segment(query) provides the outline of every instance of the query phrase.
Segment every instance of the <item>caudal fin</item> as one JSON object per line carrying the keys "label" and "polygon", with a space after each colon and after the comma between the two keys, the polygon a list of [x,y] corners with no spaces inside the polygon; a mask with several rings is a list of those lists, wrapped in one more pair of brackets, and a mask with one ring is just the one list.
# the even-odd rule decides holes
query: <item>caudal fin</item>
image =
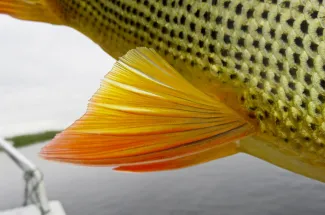
{"label": "caudal fin", "polygon": [[58,17],[54,12],[54,10],[53,6],[51,7],[47,4],[45,0],[0,0],[0,13],[9,15],[18,19],[43,22],[54,24],[61,24],[61,20]]}
{"label": "caudal fin", "polygon": [[254,133],[254,128],[235,112],[226,106],[220,101],[211,98],[193,86],[153,50],[141,48],[129,52],[117,62],[111,72],[109,72],[103,81],[100,88],[90,101],[87,113],[42,149],[41,156],[46,159],[88,165],[107,165],[118,166],[117,170],[141,172],[175,169],[194,165],[236,153],[236,145],[232,142]]}

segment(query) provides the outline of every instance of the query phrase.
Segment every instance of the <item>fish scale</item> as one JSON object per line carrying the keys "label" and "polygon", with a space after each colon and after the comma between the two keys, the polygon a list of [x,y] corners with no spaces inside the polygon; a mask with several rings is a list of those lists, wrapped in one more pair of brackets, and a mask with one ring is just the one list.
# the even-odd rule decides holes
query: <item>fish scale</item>
{"label": "fish scale", "polygon": [[[110,54],[116,58],[121,56],[129,50],[139,46],[152,47],[162,55],[193,84],[207,93],[212,94],[218,91],[221,82],[238,88],[241,94],[239,99],[246,110],[253,113],[259,119],[260,131],[282,139],[277,143],[284,147],[292,147],[301,153],[317,151],[321,159],[325,156],[323,148],[325,142],[324,137],[325,125],[323,121],[325,114],[324,104],[325,100],[325,66],[324,62],[325,54],[324,29],[324,6],[321,1],[259,1],[255,0],[243,1],[238,0],[198,1],[183,0],[175,1],[153,1],[147,0],[121,1],[115,0],[78,1],[58,0],[60,8],[64,8],[62,15],[72,27],[79,29],[91,38]],[[210,87],[203,86],[205,82],[211,83]]]}

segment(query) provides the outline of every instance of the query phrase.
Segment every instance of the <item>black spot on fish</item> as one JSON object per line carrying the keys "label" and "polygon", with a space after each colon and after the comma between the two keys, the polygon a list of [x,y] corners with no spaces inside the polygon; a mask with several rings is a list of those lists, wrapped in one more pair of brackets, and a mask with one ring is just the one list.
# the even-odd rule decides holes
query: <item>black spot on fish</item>
{"label": "black spot on fish", "polygon": [[189,35],[187,37],[188,42],[192,43],[193,41],[193,37]]}
{"label": "black spot on fish", "polygon": [[287,55],[286,54],[286,50],[283,48],[282,47],[279,51],[279,53],[283,56]]}
{"label": "black spot on fish", "polygon": [[274,78],[275,82],[279,83],[280,81],[280,76],[276,74],[275,73]]}
{"label": "black spot on fish", "polygon": [[229,6],[231,2],[232,1],[225,1],[224,4],[224,8],[229,8]]}
{"label": "black spot on fish", "polygon": [[294,61],[296,64],[300,64],[301,60],[300,62],[300,55],[298,53],[294,53],[293,55],[294,59]]}
{"label": "black spot on fish", "polygon": [[280,22],[281,18],[281,14],[278,13],[275,18],[275,20],[278,24]]}
{"label": "black spot on fish", "polygon": [[220,16],[219,15],[216,19],[216,24],[221,24],[222,22],[222,17]]}
{"label": "black spot on fish", "polygon": [[209,47],[209,51],[212,53],[216,52],[215,51],[215,46],[212,44],[210,44]]}
{"label": "black spot on fish", "polygon": [[291,18],[287,20],[287,24],[292,27],[293,27],[294,20],[295,19]]}
{"label": "black spot on fish", "polygon": [[288,83],[289,88],[292,88],[290,89],[295,90],[296,89],[295,84],[294,82],[289,82],[289,85]]}
{"label": "black spot on fish", "polygon": [[[277,89],[276,88],[272,88],[271,91],[272,94],[276,95],[277,93]],[[273,101],[272,100],[272,102],[273,102]]]}
{"label": "black spot on fish", "polygon": [[262,89],[264,88],[264,84],[261,82],[260,82],[257,84],[257,88]]}
{"label": "black spot on fish", "polygon": [[194,15],[198,18],[200,17],[200,10],[198,9],[195,13]]}
{"label": "black spot on fish", "polygon": [[224,42],[228,44],[231,43],[230,35],[226,34],[224,36]]}
{"label": "black spot on fish", "polygon": [[212,29],[211,34],[212,39],[215,39],[213,40],[217,39],[217,31],[213,30]]}
{"label": "black spot on fish", "polygon": [[290,6],[290,1],[284,1],[280,4],[281,6],[281,7],[285,8],[289,8]]}
{"label": "black spot on fish", "polygon": [[231,74],[230,77],[230,79],[234,79],[238,76],[235,74]]}
{"label": "black spot on fish", "polygon": [[245,46],[245,42],[244,38],[239,38],[237,43],[239,43],[237,44],[241,47],[244,47]]}
{"label": "black spot on fish", "polygon": [[307,63],[307,64],[309,68],[313,68],[314,66],[314,60],[312,58],[308,58]]}
{"label": "black spot on fish", "polygon": [[323,103],[325,102],[325,96],[321,94],[319,94],[318,97],[319,101]]}
{"label": "black spot on fish", "polygon": [[305,88],[303,92],[304,95],[308,97],[310,96],[310,91],[309,90]]}
{"label": "black spot on fish", "polygon": [[209,12],[205,12],[203,16],[206,22],[210,21],[211,15],[211,13]]}
{"label": "black spot on fish", "polygon": [[221,55],[225,57],[229,55],[229,53],[227,49],[222,48],[221,51]]}
{"label": "black spot on fish", "polygon": [[246,15],[248,19],[253,17],[254,13],[254,9],[249,9],[246,14]]}
{"label": "black spot on fish", "polygon": [[321,79],[320,81],[320,85],[324,90],[325,88],[325,80],[323,79]]}
{"label": "black spot on fish", "polygon": [[290,75],[295,79],[297,78],[297,68],[293,67],[292,66],[289,70]]}
{"label": "black spot on fish", "polygon": [[255,30],[260,34],[262,34],[262,26],[260,26]]}
{"label": "black spot on fish", "polygon": [[308,32],[309,25],[307,21],[305,20],[303,20],[300,25],[300,28],[303,33],[307,34]]}
{"label": "black spot on fish", "polygon": [[215,62],[213,58],[212,57],[208,57],[208,60],[210,64],[214,64]]}
{"label": "black spot on fish", "polygon": [[270,43],[266,43],[265,45],[265,49],[269,52],[272,51],[272,44]]}
{"label": "black spot on fish", "polygon": [[270,105],[273,105],[274,103],[275,102],[271,99],[269,99],[267,100]]}
{"label": "black spot on fish", "polygon": [[275,29],[271,29],[269,33],[270,33],[271,38],[275,38]]}
{"label": "black spot on fish", "polygon": [[254,40],[252,45],[256,48],[260,47],[259,46],[259,41],[258,40]]}
{"label": "black spot on fish", "polygon": [[318,48],[318,44],[317,44],[313,42],[311,42],[310,47],[310,48],[313,52],[317,52]]}
{"label": "black spot on fish", "polygon": [[237,15],[239,15],[243,12],[242,11],[243,6],[240,2],[236,7],[235,11]]}
{"label": "black spot on fish", "polygon": [[302,48],[303,46],[303,42],[301,41],[303,41],[301,37],[296,37],[295,40],[294,39],[296,45]]}
{"label": "black spot on fish", "polygon": [[310,13],[311,18],[316,19],[318,16],[318,11],[315,10],[311,12]]}
{"label": "black spot on fish", "polygon": [[203,48],[204,46],[204,41],[200,40],[199,43],[200,48]]}
{"label": "black spot on fish", "polygon": [[190,12],[191,12],[192,7],[189,3],[186,7],[187,11]]}
{"label": "black spot on fish", "polygon": [[183,25],[185,25],[186,21],[186,18],[183,14],[180,20],[180,23]]}
{"label": "black spot on fish", "polygon": [[310,127],[313,131],[316,130],[316,124],[312,123],[310,123]]}
{"label": "black spot on fish", "polygon": [[262,14],[261,14],[263,19],[267,19],[268,17],[269,11],[265,10],[264,10]]}
{"label": "black spot on fish", "polygon": [[233,29],[234,27],[234,20],[230,19],[229,18],[227,22],[227,26],[229,29]]}
{"label": "black spot on fish", "polygon": [[286,43],[288,43],[288,34],[287,33],[283,33],[281,36],[281,40]]}
{"label": "black spot on fish", "polygon": [[242,31],[247,32],[248,32],[248,25],[242,25],[241,28]]}
{"label": "black spot on fish", "polygon": [[277,62],[277,66],[280,71],[283,71],[284,69],[284,64],[281,62]]}
{"label": "black spot on fish", "polygon": [[262,59],[263,64],[265,67],[269,66],[269,58],[265,57],[263,57],[263,61]]}
{"label": "black spot on fish", "polygon": [[238,60],[242,60],[242,53],[240,52],[236,52],[235,54],[235,58]]}

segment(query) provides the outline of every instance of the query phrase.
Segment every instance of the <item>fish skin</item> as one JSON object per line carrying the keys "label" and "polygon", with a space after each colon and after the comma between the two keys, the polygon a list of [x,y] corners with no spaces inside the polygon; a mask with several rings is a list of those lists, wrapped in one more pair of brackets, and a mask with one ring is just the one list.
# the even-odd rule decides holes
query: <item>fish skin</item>
{"label": "fish skin", "polygon": [[325,165],[325,120],[325,42],[324,37],[325,17],[325,6],[323,1],[309,0],[300,1],[296,0],[287,1],[283,0],[246,0],[218,0],[202,1],[190,0],[168,1],[139,0],[135,1],[119,0],[44,0],[52,13],[63,23],[85,34],[112,56],[117,59],[130,50],[140,46],[153,48],[192,84],[210,96],[223,98],[225,103],[245,118],[257,123],[258,135],[277,149],[293,152],[307,162]]}
{"label": "fish skin", "polygon": [[324,34],[325,19],[321,18],[325,11],[325,5],[315,1],[263,1],[255,0],[245,1],[239,0],[229,1],[225,0],[211,1],[184,0],[180,1],[108,1],[104,0],[92,1],[75,1],[69,4],[70,0],[60,0],[59,7],[65,8],[63,15],[67,23],[90,37],[108,53],[117,59],[128,51],[139,46],[152,47],[173,66],[189,81],[201,90],[213,96],[223,94],[233,87],[235,93],[227,104],[232,107],[244,107],[239,111],[243,115],[255,116],[258,121],[260,132],[278,138],[277,145],[294,150],[303,156],[307,156],[312,160],[320,160],[324,163],[325,153],[325,124],[324,120],[325,114],[325,48]]}

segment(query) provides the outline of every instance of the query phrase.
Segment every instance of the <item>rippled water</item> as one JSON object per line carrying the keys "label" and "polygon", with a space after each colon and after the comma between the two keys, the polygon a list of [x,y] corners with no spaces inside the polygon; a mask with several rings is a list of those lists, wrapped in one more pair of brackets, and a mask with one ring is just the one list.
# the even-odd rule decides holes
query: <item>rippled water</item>
{"label": "rippled water", "polygon": [[[37,153],[43,144],[40,144],[21,149],[23,153],[43,170],[48,193],[50,199],[57,199],[61,201],[68,215],[194,215],[198,214],[209,215],[260,214],[271,215],[288,215],[325,214],[325,184],[291,173],[249,156],[240,154],[195,167],[176,171],[158,173],[140,174],[123,173],[115,172],[108,168],[92,168],[53,163],[39,159]],[[19,206],[23,200],[23,183],[21,171],[4,154],[0,154],[0,210]]]}

